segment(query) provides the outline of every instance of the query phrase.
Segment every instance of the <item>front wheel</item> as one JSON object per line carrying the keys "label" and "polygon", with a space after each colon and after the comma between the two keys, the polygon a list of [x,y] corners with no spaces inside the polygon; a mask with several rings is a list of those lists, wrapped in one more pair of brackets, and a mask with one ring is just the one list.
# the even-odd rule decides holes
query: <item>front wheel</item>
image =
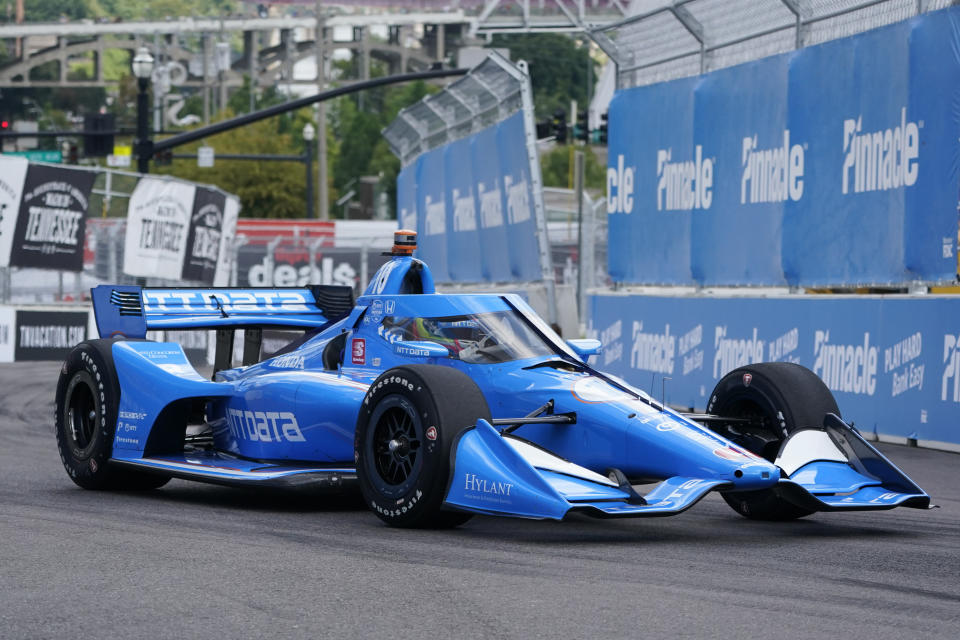
{"label": "front wheel", "polygon": [[[747,427],[734,423],[730,430],[717,432],[772,462],[775,460],[784,441],[795,431],[805,428],[822,426],[824,417],[828,413],[841,414],[829,389],[816,374],[801,365],[783,362],[751,364],[734,370],[720,380],[713,391],[707,409],[708,413],[725,417],[750,419]],[[748,518],[762,520],[790,520],[806,516],[814,512],[781,499],[775,488],[756,491],[722,493],[723,498],[735,511]]]}
{"label": "front wheel", "polygon": [[461,524],[471,517],[470,513],[441,510],[449,484],[451,448],[458,434],[481,418],[490,420],[490,410],[477,385],[465,373],[452,368],[433,365],[410,365],[389,370],[377,378],[370,387],[359,413],[355,434],[355,456],[360,487],[367,504],[381,520],[392,526],[415,528],[448,528]]}

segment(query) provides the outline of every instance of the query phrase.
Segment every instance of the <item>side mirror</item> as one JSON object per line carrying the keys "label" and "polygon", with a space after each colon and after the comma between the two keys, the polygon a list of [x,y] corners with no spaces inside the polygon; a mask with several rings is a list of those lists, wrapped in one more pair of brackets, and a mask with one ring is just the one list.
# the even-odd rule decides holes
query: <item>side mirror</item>
{"label": "side mirror", "polygon": [[429,341],[400,341],[393,343],[394,353],[399,356],[406,357],[437,358],[445,358],[449,356],[449,350],[445,346]]}
{"label": "side mirror", "polygon": [[585,361],[592,355],[596,355],[602,352],[602,345],[600,341],[595,339],[577,339],[566,341],[568,346],[579,356]]}

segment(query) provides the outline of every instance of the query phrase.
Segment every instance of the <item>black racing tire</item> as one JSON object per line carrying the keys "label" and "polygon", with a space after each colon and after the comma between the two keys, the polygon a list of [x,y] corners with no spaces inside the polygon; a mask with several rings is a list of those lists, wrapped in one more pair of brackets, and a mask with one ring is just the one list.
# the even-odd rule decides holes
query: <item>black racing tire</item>
{"label": "black racing tire", "polygon": [[[707,410],[711,414],[728,417],[748,417],[762,425],[768,439],[766,445],[752,451],[773,463],[784,440],[795,431],[805,428],[820,428],[827,413],[840,414],[836,401],[829,389],[816,374],[801,365],[784,362],[754,364],[738,368],[726,375],[718,382],[711,395]],[[722,493],[723,498],[731,508],[749,519],[778,521],[798,519],[814,512],[782,499],[774,488],[755,491]]]}
{"label": "black racing tire", "polygon": [[116,340],[95,339],[80,343],[69,354],[63,364],[57,387],[55,424],[57,445],[64,468],[74,483],[85,489],[146,490],[157,488],[167,483],[171,476],[119,469],[109,464],[120,402],[120,388],[112,357],[112,345]]}
{"label": "black racing tire", "polygon": [[360,487],[366,503],[380,519],[391,526],[410,528],[451,528],[466,522],[473,515],[466,512],[443,510],[442,505],[449,483],[452,445],[460,432],[482,418],[490,420],[490,410],[479,388],[465,373],[453,368],[434,365],[409,365],[388,370],[377,378],[369,388],[358,416],[355,434],[355,457]]}

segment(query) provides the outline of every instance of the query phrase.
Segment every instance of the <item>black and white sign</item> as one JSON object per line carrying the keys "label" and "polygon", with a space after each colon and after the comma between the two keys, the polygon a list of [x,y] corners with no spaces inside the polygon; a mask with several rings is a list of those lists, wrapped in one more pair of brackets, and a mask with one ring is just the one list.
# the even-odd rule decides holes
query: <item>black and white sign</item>
{"label": "black and white sign", "polygon": [[26,158],[14,156],[0,155],[0,266],[9,266],[11,251],[22,194],[28,166],[28,162]]}
{"label": "black and white sign", "polygon": [[29,360],[63,360],[74,346],[86,339],[89,315],[86,311],[75,312],[55,311],[30,311],[16,310],[14,359],[18,361]]}
{"label": "black and white sign", "polygon": [[183,271],[184,261],[196,186],[190,183],[145,177],[140,179],[130,199],[125,244],[123,271],[130,276],[179,279]]}
{"label": "black and white sign", "polygon": [[23,192],[10,255],[10,265],[15,266],[77,271],[83,271],[83,240],[85,236],[85,221],[95,176],[93,172],[44,165],[32,164],[28,168],[24,182]]}
{"label": "black and white sign", "polygon": [[223,192],[205,187],[196,188],[186,245],[186,252],[182,270],[182,279],[212,285],[220,252],[226,198]]}
{"label": "black and white sign", "polygon": [[240,201],[236,196],[230,195],[226,198],[221,236],[220,249],[214,277],[214,286],[229,286],[231,274],[235,263],[236,255],[232,248],[237,232],[237,225],[240,208]]}

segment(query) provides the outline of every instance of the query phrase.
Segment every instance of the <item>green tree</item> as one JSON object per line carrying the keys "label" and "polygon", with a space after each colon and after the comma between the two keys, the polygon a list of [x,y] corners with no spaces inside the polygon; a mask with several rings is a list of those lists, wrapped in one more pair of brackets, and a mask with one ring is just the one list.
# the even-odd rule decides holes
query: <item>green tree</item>
{"label": "green tree", "polygon": [[[232,160],[216,158],[213,168],[198,168],[194,159],[175,160],[171,166],[157,168],[155,172],[170,174],[195,182],[213,184],[239,197],[242,205],[241,216],[273,218],[303,218],[306,214],[305,196],[306,176],[304,165],[299,162]],[[299,154],[303,152],[303,139],[280,131],[280,118],[270,118],[207,138],[204,142],[214,148],[216,154],[238,153],[277,154]],[[178,148],[176,152],[195,154],[200,142]],[[225,119],[235,115],[229,110],[220,115]],[[299,114],[293,117],[298,121],[305,116]]]}
{"label": "green tree", "polygon": [[[591,77],[596,78],[596,64],[590,56],[587,44],[565,35],[557,34],[512,34],[494,36],[492,46],[509,48],[512,60],[525,60],[529,66],[537,119],[549,118],[558,109],[569,112],[571,100],[577,100],[579,110],[587,110],[588,86],[588,66],[592,66]],[[568,122],[572,120],[568,114]]]}
{"label": "green tree", "polygon": [[577,147],[570,145],[557,147],[540,155],[541,169],[544,186],[550,187],[573,188],[573,174],[571,168],[574,153],[577,148],[581,148],[585,151],[584,180],[586,189],[603,191],[605,188],[606,168],[601,164],[596,155],[589,147]]}

